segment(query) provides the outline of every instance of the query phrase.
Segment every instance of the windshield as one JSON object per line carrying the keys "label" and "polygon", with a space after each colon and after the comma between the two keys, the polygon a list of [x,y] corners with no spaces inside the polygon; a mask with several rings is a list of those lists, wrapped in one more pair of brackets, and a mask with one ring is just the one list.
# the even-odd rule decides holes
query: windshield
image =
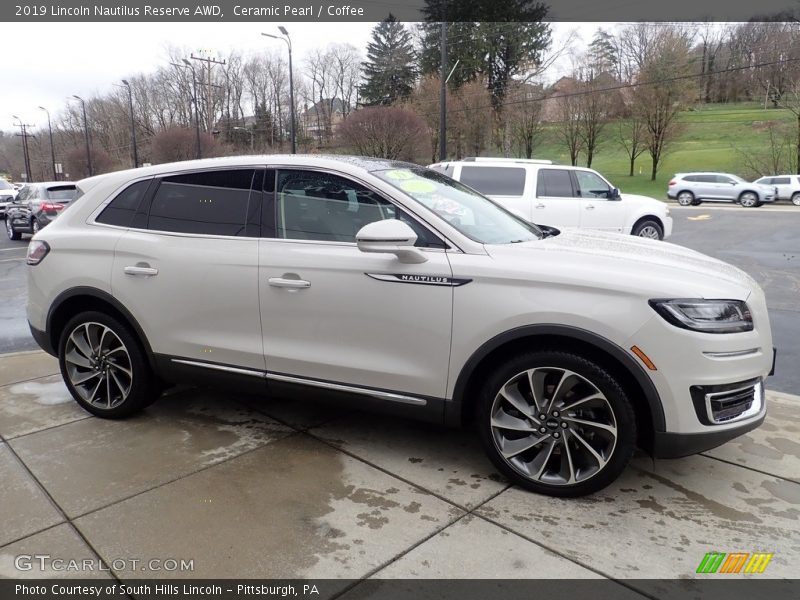
{"label": "windshield", "polygon": [[375,175],[432,211],[449,223],[460,232],[475,241],[486,244],[506,244],[541,239],[544,234],[534,225],[526,222],[475,191],[444,175],[429,169],[419,167],[374,171]]}
{"label": "windshield", "polygon": [[0,179],[0,190],[13,190],[14,188],[13,186],[6,181],[2,179]]}

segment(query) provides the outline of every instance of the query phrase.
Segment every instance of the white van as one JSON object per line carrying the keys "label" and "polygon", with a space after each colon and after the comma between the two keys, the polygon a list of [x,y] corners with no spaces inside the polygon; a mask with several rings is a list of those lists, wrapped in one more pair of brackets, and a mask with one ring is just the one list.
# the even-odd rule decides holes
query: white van
{"label": "white van", "polygon": [[666,203],[648,197],[622,193],[607,180],[593,169],[553,164],[548,160],[501,158],[467,158],[459,161],[442,161],[429,167],[469,186],[533,223],[559,228],[581,228],[628,234],[655,239],[665,239],[672,232],[672,220]]}

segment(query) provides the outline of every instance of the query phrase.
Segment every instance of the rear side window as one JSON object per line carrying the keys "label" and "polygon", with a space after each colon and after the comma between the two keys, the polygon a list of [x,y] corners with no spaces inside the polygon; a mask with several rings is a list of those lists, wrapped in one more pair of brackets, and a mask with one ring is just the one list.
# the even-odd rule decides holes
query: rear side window
{"label": "rear side window", "polygon": [[71,201],[76,197],[77,191],[75,186],[60,186],[56,187],[50,187],[45,190],[46,198],[50,200],[65,202]]}
{"label": "rear side window", "polygon": [[538,174],[537,189],[537,197],[574,197],[574,193],[569,171],[562,169],[541,169]]}
{"label": "rear side window", "polygon": [[527,171],[523,168],[499,167],[484,167],[462,166],[460,181],[485,195],[514,196],[522,196],[524,189]]}
{"label": "rear side window", "polygon": [[151,180],[145,180],[133,184],[129,186],[114,198],[106,207],[97,218],[95,222],[124,227],[130,227],[134,216],[151,183]]}
{"label": "rear side window", "polygon": [[790,184],[790,178],[788,177],[775,177],[777,178],[772,178],[772,179],[769,183],[776,185],[783,185]]}
{"label": "rear side window", "polygon": [[234,236],[244,235],[248,211],[248,205],[253,178],[255,173],[255,169],[233,169],[186,174],[162,178],[151,203],[147,229],[163,231],[185,233]]}
{"label": "rear side window", "polygon": [[736,183],[734,180],[728,177],[719,175],[717,176],[716,177],[716,183],[725,184],[731,184]]}

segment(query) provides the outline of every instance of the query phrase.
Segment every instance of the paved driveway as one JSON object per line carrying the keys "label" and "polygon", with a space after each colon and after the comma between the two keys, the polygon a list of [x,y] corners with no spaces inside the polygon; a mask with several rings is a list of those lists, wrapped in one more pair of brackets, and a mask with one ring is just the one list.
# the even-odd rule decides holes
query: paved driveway
{"label": "paved driveway", "polygon": [[[764,427],[705,455],[654,463],[642,455],[609,489],[585,499],[561,500],[534,495],[510,486],[493,471],[472,434],[396,419],[342,411],[313,402],[295,403],[186,388],[175,389],[140,416],[122,422],[92,418],[72,402],[58,376],[55,360],[41,353],[0,356],[0,504],[6,517],[0,523],[0,577],[43,576],[37,569],[24,574],[13,566],[16,555],[40,553],[67,559],[103,559],[117,577],[351,578],[612,578],[638,589],[646,578],[692,578],[706,551],[775,553],[762,578],[796,578],[800,547],[800,416],[797,397],[769,392],[769,415]],[[193,571],[159,570],[132,561],[193,560]],[[44,575],[97,576],[92,572],[50,573]],[[673,583],[691,588],[695,581]]]}

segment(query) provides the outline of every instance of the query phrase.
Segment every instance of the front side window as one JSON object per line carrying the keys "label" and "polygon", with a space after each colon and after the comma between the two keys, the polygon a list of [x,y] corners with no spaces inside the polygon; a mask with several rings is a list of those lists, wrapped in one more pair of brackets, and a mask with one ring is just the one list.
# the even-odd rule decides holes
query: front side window
{"label": "front side window", "polygon": [[485,195],[510,196],[522,196],[524,191],[526,176],[526,169],[517,167],[498,167],[462,166],[460,181]]}
{"label": "front side window", "polygon": [[537,197],[564,197],[571,198],[575,196],[569,171],[564,169],[541,169],[538,174],[537,193]]}
{"label": "front side window", "polygon": [[404,194],[436,214],[464,235],[475,241],[485,244],[504,244],[541,239],[542,233],[535,225],[527,223],[484,196],[460,183],[429,169],[420,168],[404,168],[374,171],[373,174],[394,187]]}
{"label": "front side window", "polygon": [[443,243],[399,208],[362,185],[342,177],[324,172],[297,170],[279,170],[276,180],[276,237],[283,239],[296,239],[355,243],[357,232],[367,224],[386,219],[399,219],[409,224],[418,236],[416,245],[422,247],[444,247]]}
{"label": "front side window", "polygon": [[716,182],[722,184],[726,184],[730,185],[735,183],[734,179],[731,178],[726,176],[716,176]]}
{"label": "front side window", "polygon": [[610,188],[607,182],[598,175],[590,171],[583,171],[579,170],[575,172],[581,197],[586,198],[603,198],[608,199],[610,196]]}
{"label": "front side window", "polygon": [[248,205],[255,169],[228,169],[230,170],[208,171],[171,176],[162,179],[153,197],[149,212],[148,229],[171,232],[212,235],[239,236],[244,235],[247,218]]}

